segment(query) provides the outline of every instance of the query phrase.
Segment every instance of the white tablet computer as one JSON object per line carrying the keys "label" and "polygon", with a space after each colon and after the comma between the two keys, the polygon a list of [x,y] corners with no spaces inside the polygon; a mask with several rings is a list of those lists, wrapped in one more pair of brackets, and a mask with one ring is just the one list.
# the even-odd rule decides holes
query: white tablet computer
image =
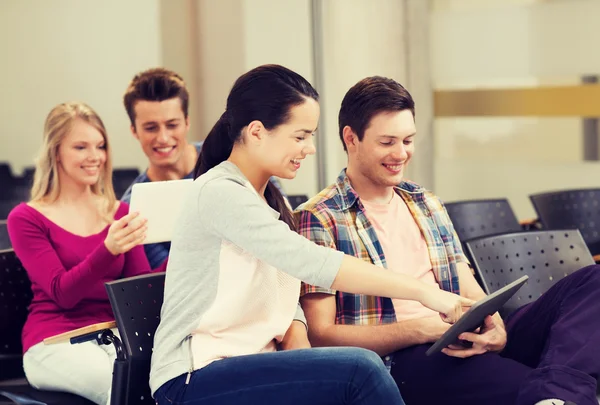
{"label": "white tablet computer", "polygon": [[451,344],[455,344],[458,340],[458,336],[464,332],[473,331],[483,324],[485,317],[499,311],[504,304],[525,284],[529,277],[524,276],[489,295],[477,302],[453,325],[427,350],[426,355],[431,355],[440,351]]}
{"label": "white tablet computer", "polygon": [[130,203],[130,212],[140,212],[139,218],[147,218],[147,234],[144,244],[172,241],[175,222],[179,215],[182,208],[182,203],[185,195],[188,191],[193,183],[192,179],[177,180],[141,183],[134,184],[132,188]]}

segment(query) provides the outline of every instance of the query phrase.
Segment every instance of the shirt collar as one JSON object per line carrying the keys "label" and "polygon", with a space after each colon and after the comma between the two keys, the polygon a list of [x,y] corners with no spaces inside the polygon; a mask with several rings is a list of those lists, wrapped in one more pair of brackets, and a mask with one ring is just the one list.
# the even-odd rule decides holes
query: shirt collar
{"label": "shirt collar", "polygon": [[[344,210],[350,210],[357,202],[360,199],[359,196],[352,186],[346,172],[345,167],[340,173],[336,181],[335,185],[338,191],[335,197],[339,206]],[[417,184],[407,180],[403,180],[400,184],[394,187],[395,191],[399,194],[407,193],[413,195],[422,195],[426,190]]]}

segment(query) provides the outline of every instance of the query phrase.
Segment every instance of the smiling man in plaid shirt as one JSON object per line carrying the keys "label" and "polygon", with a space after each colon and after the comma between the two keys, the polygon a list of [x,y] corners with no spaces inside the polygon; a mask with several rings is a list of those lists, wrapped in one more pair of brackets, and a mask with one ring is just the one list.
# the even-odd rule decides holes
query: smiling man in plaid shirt
{"label": "smiling man in plaid shirt", "polygon": [[[450,346],[440,354],[429,357],[424,353],[449,327],[438,315],[416,302],[350,294],[303,284],[301,301],[308,321],[311,341],[314,346],[357,346],[373,350],[381,356],[395,379],[407,404],[494,405],[572,404],[585,405],[597,404],[595,376],[600,373],[600,352],[596,348],[600,342],[600,301],[594,296],[600,289],[600,272],[595,265],[564,278],[534,303],[520,309],[508,319],[506,328],[498,314],[487,318],[479,334],[465,333],[460,338],[474,343],[471,348]],[[424,282],[472,299],[480,299],[486,295],[475,280],[452,224],[441,202],[435,195],[416,184],[402,179],[405,169],[413,154],[416,134],[413,97],[399,84],[388,78],[370,77],[361,81],[349,90],[342,102],[339,118],[340,137],[348,156],[348,166],[340,174],[336,182],[300,207],[296,214],[300,233],[318,244],[331,247],[394,271],[412,276]],[[551,351],[547,347],[561,347]]]}

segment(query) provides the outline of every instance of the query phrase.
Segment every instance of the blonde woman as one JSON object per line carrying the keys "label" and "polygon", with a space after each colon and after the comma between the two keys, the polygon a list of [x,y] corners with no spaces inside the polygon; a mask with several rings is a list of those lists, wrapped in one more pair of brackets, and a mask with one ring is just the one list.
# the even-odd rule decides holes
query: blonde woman
{"label": "blonde woman", "polygon": [[96,323],[114,320],[104,285],[107,281],[146,273],[151,270],[140,243],[145,239],[145,221],[130,222],[137,214],[128,212],[128,204],[116,202],[112,184],[112,171],[109,143],[104,125],[94,110],[82,103],[64,103],[53,108],[46,119],[42,151],[37,161],[30,201],[15,207],[8,217],[8,229],[12,244],[31,280],[33,296],[29,315],[22,333],[24,371],[31,385],[40,389],[71,392],[103,405],[109,402],[113,365],[115,354],[112,346],[101,346],[94,342],[72,345],[68,343],[44,345],[45,338]]}

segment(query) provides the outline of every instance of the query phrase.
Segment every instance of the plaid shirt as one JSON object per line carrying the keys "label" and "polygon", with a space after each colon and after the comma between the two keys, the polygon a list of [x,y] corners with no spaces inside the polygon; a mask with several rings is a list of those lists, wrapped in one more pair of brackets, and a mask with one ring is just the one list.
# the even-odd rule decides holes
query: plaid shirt
{"label": "plaid shirt", "polygon": [[[315,243],[342,251],[347,254],[357,257],[381,267],[387,268],[383,250],[373,227],[364,213],[364,207],[343,169],[335,183],[327,188],[298,208],[296,215],[298,222],[298,232]],[[434,195],[412,182],[404,181],[394,189],[404,200],[421,231],[427,244],[435,278],[442,289],[459,294],[457,263],[467,261],[453,226],[441,201]],[[336,324],[377,325],[397,322],[391,298],[359,295],[326,289],[310,285],[302,284],[301,295],[312,293],[324,293],[335,294],[337,298]]]}

